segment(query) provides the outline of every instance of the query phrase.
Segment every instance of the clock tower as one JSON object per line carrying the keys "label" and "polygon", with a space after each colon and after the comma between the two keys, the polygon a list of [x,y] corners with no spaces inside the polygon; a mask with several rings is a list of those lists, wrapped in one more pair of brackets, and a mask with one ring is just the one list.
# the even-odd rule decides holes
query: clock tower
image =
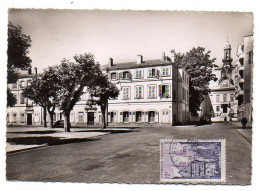
{"label": "clock tower", "polygon": [[225,117],[232,117],[232,118],[236,117],[237,111],[237,100],[235,100],[235,88],[233,79],[235,68],[232,64],[233,58],[232,60],[231,53],[231,46],[229,42],[227,41],[224,47],[224,56],[222,60],[222,65],[213,69],[213,72],[219,80],[216,82],[211,82],[210,85],[211,92],[210,95],[210,99],[213,107],[214,113],[214,117],[213,115],[212,121],[223,121]]}

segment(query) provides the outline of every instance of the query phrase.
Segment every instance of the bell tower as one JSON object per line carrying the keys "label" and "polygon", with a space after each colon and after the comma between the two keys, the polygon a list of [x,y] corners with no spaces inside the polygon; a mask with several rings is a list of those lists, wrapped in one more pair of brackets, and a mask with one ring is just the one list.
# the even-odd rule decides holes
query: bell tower
{"label": "bell tower", "polygon": [[230,68],[231,68],[231,64],[233,60],[231,57],[231,46],[229,42],[228,43],[228,39],[224,48],[224,58],[222,59],[223,65],[223,67],[227,69]]}

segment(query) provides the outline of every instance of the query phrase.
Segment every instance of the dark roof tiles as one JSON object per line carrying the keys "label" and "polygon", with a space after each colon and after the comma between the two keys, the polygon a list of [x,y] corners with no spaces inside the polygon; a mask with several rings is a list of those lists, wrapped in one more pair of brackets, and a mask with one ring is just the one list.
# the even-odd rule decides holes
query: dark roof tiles
{"label": "dark roof tiles", "polygon": [[166,62],[159,59],[155,59],[157,60],[149,60],[145,61],[140,64],[137,64],[137,62],[133,62],[117,63],[112,66],[113,67],[108,67],[108,69],[112,69],[110,70],[117,69],[139,68],[151,66],[164,65],[169,65],[172,63],[170,62]]}

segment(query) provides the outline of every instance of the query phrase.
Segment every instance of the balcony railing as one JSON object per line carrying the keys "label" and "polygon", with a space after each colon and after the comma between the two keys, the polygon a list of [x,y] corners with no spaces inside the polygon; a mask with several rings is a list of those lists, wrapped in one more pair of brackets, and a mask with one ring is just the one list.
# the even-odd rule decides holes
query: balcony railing
{"label": "balcony railing", "polygon": [[33,111],[33,103],[31,102],[27,103],[26,104],[26,111]]}
{"label": "balcony railing", "polygon": [[86,101],[85,111],[86,110],[97,110],[96,103],[97,105],[97,101],[93,99],[90,99]]}

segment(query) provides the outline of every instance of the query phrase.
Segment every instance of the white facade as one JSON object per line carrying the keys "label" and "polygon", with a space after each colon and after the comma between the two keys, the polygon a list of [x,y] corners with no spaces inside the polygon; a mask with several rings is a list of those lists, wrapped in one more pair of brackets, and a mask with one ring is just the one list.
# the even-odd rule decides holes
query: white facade
{"label": "white facade", "polygon": [[[175,63],[170,62],[163,59],[159,60],[142,61],[141,55],[138,55],[137,62],[115,64],[111,63],[108,69],[108,74],[112,82],[121,90],[118,99],[111,100],[109,101],[108,116],[108,122],[113,123],[124,123],[128,124],[135,123],[152,123],[168,124],[187,123],[189,114],[188,103],[188,76],[185,70],[181,70],[182,75],[180,75]],[[182,89],[185,89],[184,101],[178,96],[182,96]],[[182,74],[185,74],[185,81],[183,81],[184,76]],[[180,92],[177,91],[181,88]]]}

